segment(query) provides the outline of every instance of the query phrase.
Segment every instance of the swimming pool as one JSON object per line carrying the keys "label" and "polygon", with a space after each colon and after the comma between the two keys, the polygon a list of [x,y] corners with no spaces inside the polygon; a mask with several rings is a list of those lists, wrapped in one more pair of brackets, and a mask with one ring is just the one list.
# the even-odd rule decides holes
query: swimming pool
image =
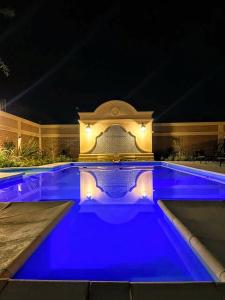
{"label": "swimming pool", "polygon": [[138,164],[95,164],[72,166],[61,170],[31,175],[13,182],[2,184],[0,192],[0,201],[31,201],[74,200],[74,205],[69,212],[15,275],[14,278],[21,279],[64,279],[83,280],[152,282],[191,281],[211,281],[215,279],[170,223],[164,216],[157,204],[157,200],[162,199],[194,201],[198,199],[205,200],[225,200],[225,183],[222,176],[214,181],[206,178],[213,175],[203,171],[193,176],[190,170],[183,168],[174,169],[172,165],[161,165],[156,163]]}

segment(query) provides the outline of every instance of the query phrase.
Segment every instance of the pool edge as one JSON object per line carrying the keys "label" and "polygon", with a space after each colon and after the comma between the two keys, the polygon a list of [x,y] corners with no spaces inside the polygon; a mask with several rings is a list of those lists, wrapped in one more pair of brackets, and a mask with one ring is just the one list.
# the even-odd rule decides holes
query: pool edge
{"label": "pool edge", "polygon": [[219,281],[225,283],[225,268],[217,259],[201,242],[181,221],[181,220],[176,217],[167,207],[161,199],[157,203],[165,215],[171,222],[173,225],[180,233],[185,240],[198,254],[207,265],[216,277],[217,277]]}
{"label": "pool edge", "polygon": [[[16,258],[12,260],[6,268],[2,269],[0,269],[0,279],[11,279],[14,275],[21,267],[32,254],[38,247],[42,242],[60,221],[70,209],[74,204],[74,202],[72,201],[64,201],[66,202],[61,202],[59,203],[64,205],[64,206],[54,217],[47,225],[30,243]],[[59,201],[57,201],[47,201],[44,203],[55,203]]]}

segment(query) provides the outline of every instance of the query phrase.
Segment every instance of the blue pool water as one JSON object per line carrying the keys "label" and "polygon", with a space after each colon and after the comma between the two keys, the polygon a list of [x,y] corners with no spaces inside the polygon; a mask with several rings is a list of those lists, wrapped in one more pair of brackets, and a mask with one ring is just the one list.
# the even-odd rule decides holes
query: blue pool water
{"label": "blue pool water", "polygon": [[212,200],[225,200],[225,183],[213,181],[199,176],[152,164],[138,165],[109,165],[71,167],[57,171],[31,175],[15,182],[2,185],[0,191],[0,201],[29,201],[74,200],[74,205],[69,212],[15,275],[14,278],[25,279],[52,279],[136,281],[140,282],[151,281],[211,281],[215,279],[189,247],[170,223],[164,216],[157,204],[157,199],[175,199],[191,201],[199,199]]}

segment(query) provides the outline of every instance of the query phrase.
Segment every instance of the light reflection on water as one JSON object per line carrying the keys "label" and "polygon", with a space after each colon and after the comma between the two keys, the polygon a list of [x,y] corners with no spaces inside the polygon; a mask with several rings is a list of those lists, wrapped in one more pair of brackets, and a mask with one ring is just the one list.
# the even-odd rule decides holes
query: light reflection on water
{"label": "light reflection on water", "polygon": [[74,200],[84,203],[90,200],[94,203],[95,202],[107,204],[112,203],[134,203],[144,201],[156,201],[159,199],[197,200],[198,199],[210,200],[214,199],[219,200],[225,199],[225,191],[224,184],[196,176],[159,166],[155,167],[151,166],[147,167],[129,167],[107,166],[109,167],[82,168],[72,167],[61,171],[38,174],[27,176],[23,180],[19,180],[13,183],[5,183],[1,185],[0,194],[0,201],[33,201],[56,200]]}

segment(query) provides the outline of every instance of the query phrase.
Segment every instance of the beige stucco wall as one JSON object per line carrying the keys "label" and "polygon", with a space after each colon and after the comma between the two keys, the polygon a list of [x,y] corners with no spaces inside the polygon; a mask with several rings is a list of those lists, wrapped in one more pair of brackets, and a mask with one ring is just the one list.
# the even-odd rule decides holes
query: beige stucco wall
{"label": "beige stucco wall", "polygon": [[[104,120],[104,110],[101,108],[98,112],[97,116],[92,114],[87,116],[84,112],[85,120],[80,120],[80,126],[77,124],[72,124],[64,125],[60,124],[50,125],[41,125],[5,112],[0,111],[0,145],[7,141],[11,141],[18,147],[18,137],[22,137],[22,144],[27,143],[28,140],[35,139],[39,142],[39,147],[46,152],[50,153],[54,152],[54,155],[59,155],[64,149],[74,159],[78,158],[80,152],[83,153],[90,151],[94,145],[96,136],[102,133],[110,126],[118,124],[128,132],[136,136],[137,145],[144,151],[151,152],[163,151],[172,146],[174,138],[180,139],[186,152],[190,152],[201,149],[209,152],[212,151],[216,144],[224,139],[225,131],[225,122],[199,122],[177,123],[152,123],[143,111],[141,115],[136,115],[136,118],[132,118],[133,111],[129,111],[125,119],[125,111],[123,111],[122,118],[118,118],[114,115],[106,115]],[[87,124],[91,124],[92,135],[87,135],[86,129]],[[146,127],[145,133],[141,132],[140,127],[143,119]],[[84,138],[80,140],[80,131]]]}
{"label": "beige stucco wall", "polygon": [[58,124],[54,125],[41,125],[41,132],[42,150],[49,155],[54,157],[63,153],[64,153],[74,159],[78,159],[80,149],[79,148],[79,125],[73,124],[75,125],[63,125]]}
{"label": "beige stucco wall", "polygon": [[153,152],[164,151],[169,148],[173,146],[173,140],[178,139],[181,143],[184,151],[190,153],[197,150],[203,150],[209,153],[216,150],[215,148],[219,142],[223,142],[225,135],[225,122],[188,122],[186,123],[182,122],[177,123],[153,123]]}
{"label": "beige stucco wall", "polygon": [[61,154],[63,151],[75,159],[79,156],[79,125],[60,125],[41,125],[36,123],[16,116],[2,111],[0,111],[0,145],[1,145],[8,141],[13,142],[17,148],[19,144],[19,138],[21,138],[21,146],[25,145],[30,141],[36,141],[41,149],[45,152],[54,156]]}
{"label": "beige stucco wall", "polygon": [[9,141],[14,143],[17,148],[18,146],[18,142],[20,137],[21,139],[21,144],[25,144],[28,140],[33,139],[38,141],[39,145],[41,144],[40,125],[31,121],[24,119],[8,113],[1,111],[0,112],[0,145],[5,144],[3,143]]}
{"label": "beige stucco wall", "polygon": [[140,131],[141,124],[132,119],[128,120],[121,120],[105,120],[96,122],[91,124],[91,131],[88,133],[86,130],[87,123],[80,120],[80,136],[82,136],[82,139],[80,139],[80,153],[87,153],[91,151],[95,146],[96,142],[96,138],[106,131],[110,127],[114,125],[119,125],[126,131],[132,134],[136,139],[137,146],[143,151],[148,152],[152,152],[152,145],[151,140],[152,132],[151,127],[152,129],[152,121],[145,123],[146,128],[145,132]]}
{"label": "beige stucco wall", "polygon": [[54,157],[58,155],[64,154],[74,159],[78,158],[79,154],[79,139],[68,137],[69,138],[61,137],[45,137],[43,138],[42,139],[42,150],[47,154],[53,157]]}
{"label": "beige stucco wall", "polygon": [[4,144],[4,142],[13,142],[16,146],[17,144],[18,137],[17,133],[8,131],[9,130],[4,130],[0,128],[0,145]]}
{"label": "beige stucco wall", "polygon": [[[152,112],[139,112],[133,107],[129,104],[123,101],[117,100],[112,100],[102,104],[93,112],[87,112],[79,114],[80,118],[80,152],[81,154],[90,152],[96,145],[96,139],[102,134],[110,127],[114,125],[118,125],[122,127],[125,131],[129,133],[135,137],[137,147],[143,152],[152,153]],[[141,129],[142,122],[145,126],[145,130],[144,133]],[[87,126],[90,126],[90,132],[85,131]]]}

